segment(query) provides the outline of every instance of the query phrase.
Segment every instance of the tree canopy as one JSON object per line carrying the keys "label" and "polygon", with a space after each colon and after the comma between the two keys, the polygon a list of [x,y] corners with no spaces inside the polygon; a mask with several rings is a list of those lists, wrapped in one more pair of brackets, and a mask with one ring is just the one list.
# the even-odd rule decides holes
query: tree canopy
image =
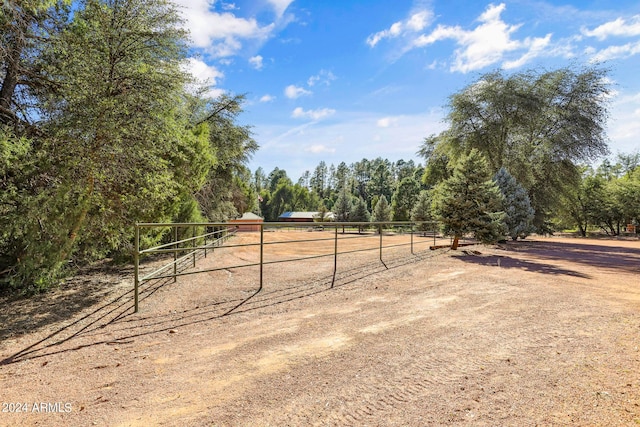
{"label": "tree canopy", "polygon": [[[3,30],[0,54],[0,194],[0,216],[4,225],[0,235],[0,286],[31,292],[48,287],[67,271],[71,262],[79,263],[105,257],[127,258],[131,254],[134,222],[158,222],[229,218],[249,203],[251,190],[240,177],[247,173],[244,163],[257,147],[248,128],[236,124],[243,96],[225,96],[213,100],[193,90],[195,81],[184,70],[188,35],[183,29],[175,4],[166,0],[88,0],[75,4],[72,12],[68,1],[35,1],[2,3],[0,26]],[[156,242],[163,235],[143,236]],[[208,191],[214,198],[198,197]]]}
{"label": "tree canopy", "polygon": [[450,171],[448,164],[475,149],[486,157],[491,173],[495,173],[504,166],[527,191],[535,212],[534,224],[538,230],[544,230],[560,200],[560,195],[576,184],[579,178],[578,164],[596,159],[608,153],[605,135],[607,112],[608,87],[605,68],[592,67],[579,70],[568,68],[541,72],[529,71],[508,76],[500,71],[483,75],[476,81],[450,97],[448,120],[449,128],[440,134],[426,139],[420,153],[428,159],[423,182],[430,183],[446,178]]}

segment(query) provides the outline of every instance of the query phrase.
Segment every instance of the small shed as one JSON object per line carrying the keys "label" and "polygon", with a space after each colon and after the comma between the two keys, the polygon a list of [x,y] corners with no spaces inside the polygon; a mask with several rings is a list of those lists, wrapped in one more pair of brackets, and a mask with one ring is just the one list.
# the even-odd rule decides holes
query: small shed
{"label": "small shed", "polygon": [[246,212],[239,218],[232,220],[227,221],[230,224],[237,224],[238,230],[243,232],[250,231],[260,231],[260,224],[264,222],[264,218],[250,212]]}
{"label": "small shed", "polygon": [[[288,222],[313,222],[317,219],[319,219],[320,212],[285,212],[277,218],[279,221]],[[325,215],[325,221],[334,221],[334,214],[328,211]]]}

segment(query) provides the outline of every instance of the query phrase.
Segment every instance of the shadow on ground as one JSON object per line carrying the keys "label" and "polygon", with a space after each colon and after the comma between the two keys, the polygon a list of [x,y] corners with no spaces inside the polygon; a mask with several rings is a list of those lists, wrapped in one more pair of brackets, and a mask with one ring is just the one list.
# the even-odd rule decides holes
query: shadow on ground
{"label": "shadow on ground", "polygon": [[13,336],[29,333],[58,322],[63,322],[75,317],[82,311],[103,301],[113,291],[114,285],[130,278],[134,268],[127,266],[116,266],[107,261],[103,261],[93,265],[83,268],[74,276],[64,281],[60,286],[42,294],[28,297],[8,295],[0,298],[0,306],[4,307],[0,312],[0,342]]}
{"label": "shadow on ground", "polygon": [[559,261],[567,261],[578,264],[630,273],[640,273],[640,241],[638,241],[638,247],[634,248],[604,244],[559,242],[549,241],[522,241],[505,245],[505,250],[532,255],[542,260]]}
{"label": "shadow on ground", "polygon": [[[0,361],[0,366],[78,350],[83,348],[101,345],[128,344],[141,337],[161,333],[174,332],[180,328],[277,305],[340,288],[367,277],[391,269],[418,262],[433,257],[442,252],[425,251],[409,257],[405,256],[364,264],[352,269],[340,271],[335,275],[331,274],[313,281],[296,283],[291,285],[270,284],[269,290],[256,287],[242,297],[220,300],[181,311],[162,314],[133,315],[133,290],[126,291],[97,306],[90,312],[83,315],[71,323],[52,332],[36,342],[9,356],[4,356]],[[146,282],[140,289],[140,303],[151,296],[166,285],[173,283],[172,278]],[[81,301],[87,304],[99,299],[99,293]],[[108,325],[109,333],[105,335],[105,329]]]}
{"label": "shadow on ground", "polygon": [[533,262],[515,258],[508,256],[496,255],[484,256],[471,253],[462,254],[456,257],[466,263],[470,263],[487,266],[492,266],[503,269],[514,269],[523,270],[531,272],[552,275],[564,275],[583,278],[588,278],[591,276],[572,270],[558,267],[551,264]]}

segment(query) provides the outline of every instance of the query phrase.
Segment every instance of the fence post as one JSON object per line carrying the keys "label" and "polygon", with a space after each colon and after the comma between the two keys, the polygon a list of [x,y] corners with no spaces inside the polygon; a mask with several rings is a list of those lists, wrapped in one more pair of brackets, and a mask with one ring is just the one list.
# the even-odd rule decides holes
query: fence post
{"label": "fence post", "polygon": [[381,262],[382,260],[382,225],[380,224],[378,225],[379,239],[379,256]]}
{"label": "fence post", "polygon": [[174,275],[173,280],[175,284],[177,281],[177,270],[178,248],[178,227],[174,225],[173,229],[174,247],[174,261],[173,265]]}
{"label": "fence post", "polygon": [[411,238],[411,254],[414,255],[414,244],[413,239],[414,229],[414,225],[412,222],[410,230]]}
{"label": "fence post", "polygon": [[196,266],[196,249],[197,245],[196,232],[196,227],[195,224],[192,228],[192,261],[194,269]]}
{"label": "fence post", "polygon": [[331,288],[333,288],[334,287],[337,268],[337,259],[338,239],[338,225],[335,225],[334,242],[334,268],[332,281]]}
{"label": "fence post", "polygon": [[134,284],[134,313],[137,313],[139,308],[139,248],[140,250],[139,241],[139,226],[136,222],[135,229],[135,241],[134,264],[134,277],[135,275]]}
{"label": "fence post", "polygon": [[437,223],[433,222],[433,233],[434,243],[433,245],[435,248],[436,244],[436,224]]}
{"label": "fence post", "polygon": [[262,222],[260,225],[260,276],[259,291],[262,290],[263,286],[263,265],[264,243],[264,225]]}

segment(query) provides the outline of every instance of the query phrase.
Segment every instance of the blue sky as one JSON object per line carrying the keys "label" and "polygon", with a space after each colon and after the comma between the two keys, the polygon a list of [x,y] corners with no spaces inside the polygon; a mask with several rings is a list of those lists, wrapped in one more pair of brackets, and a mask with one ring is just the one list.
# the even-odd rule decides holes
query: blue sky
{"label": "blue sky", "polygon": [[496,2],[445,0],[338,0],[334,1],[290,0],[179,0],[192,41],[193,57],[188,64],[194,76],[209,82],[212,96],[223,92],[248,95],[240,121],[251,126],[260,148],[248,166],[253,170],[260,166],[268,173],[276,166],[285,169],[295,182],[306,169],[312,171],[320,161],[337,164],[378,157],[422,161],[415,153],[425,137],[445,129],[446,99],[487,72],[502,68],[506,73],[602,63],[609,68],[612,88],[608,134],[612,154],[640,149],[640,1],[547,1],[519,0]]}

